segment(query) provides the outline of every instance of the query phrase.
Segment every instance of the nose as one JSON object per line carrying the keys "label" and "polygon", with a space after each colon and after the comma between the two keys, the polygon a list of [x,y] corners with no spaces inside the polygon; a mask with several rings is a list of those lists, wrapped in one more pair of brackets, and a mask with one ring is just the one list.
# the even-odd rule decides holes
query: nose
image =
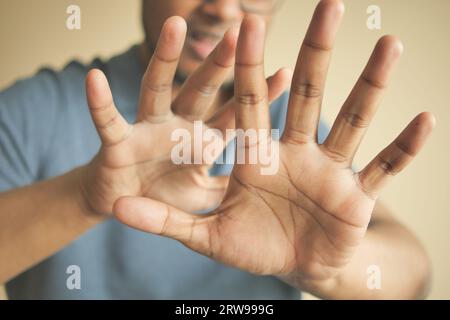
{"label": "nose", "polygon": [[228,22],[239,21],[243,19],[244,14],[240,6],[239,0],[207,0],[203,2],[202,8],[202,12],[210,19],[215,22]]}

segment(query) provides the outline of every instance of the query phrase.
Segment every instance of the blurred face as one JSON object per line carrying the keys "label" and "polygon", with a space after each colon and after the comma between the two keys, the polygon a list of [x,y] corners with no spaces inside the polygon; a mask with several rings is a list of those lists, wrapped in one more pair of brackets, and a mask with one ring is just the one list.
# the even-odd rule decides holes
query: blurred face
{"label": "blurred face", "polygon": [[[178,79],[183,80],[196,69],[215,47],[228,29],[234,26],[238,26],[246,13],[241,6],[241,0],[143,0],[143,20],[147,46],[150,52],[152,52],[157,42],[162,25],[167,18],[174,15],[183,17],[187,21],[188,31],[186,41],[181,57],[177,75]],[[262,4],[269,5],[276,1],[270,0],[249,0],[250,4],[256,3],[257,7]],[[264,10],[264,12],[259,12],[266,20],[269,24],[271,16],[273,10]]]}

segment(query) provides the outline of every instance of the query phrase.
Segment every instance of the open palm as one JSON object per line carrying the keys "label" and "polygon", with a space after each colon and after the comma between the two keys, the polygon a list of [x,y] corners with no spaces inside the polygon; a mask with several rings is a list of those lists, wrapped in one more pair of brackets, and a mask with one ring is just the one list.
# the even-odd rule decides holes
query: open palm
{"label": "open palm", "polygon": [[[354,155],[375,112],[390,73],[401,52],[401,43],[392,36],[383,37],[378,43],[364,71],[342,108],[325,142],[319,145],[316,137],[326,76],[335,35],[343,13],[343,7],[340,1],[322,1],[317,8],[299,54],[292,85],[285,130],[279,145],[280,168],[274,175],[261,175],[262,164],[235,164],[225,197],[220,206],[208,215],[195,215],[157,201],[132,197],[125,197],[116,202],[114,210],[119,219],[130,226],[149,232],[174,238],[194,250],[224,263],[258,274],[286,276],[294,273],[305,280],[321,280],[334,276],[349,262],[365,234],[377,198],[384,184],[407,165],[418,152],[434,125],[434,118],[429,113],[422,113],[414,119],[395,141],[378,154],[362,171],[355,174],[351,168]],[[235,72],[236,127],[243,129],[269,129],[267,89],[263,71],[264,24],[258,17],[250,16],[242,24],[237,48]],[[247,153],[266,144],[272,145],[278,142],[268,139],[243,146]]]}
{"label": "open palm", "polygon": [[[129,124],[120,114],[114,104],[111,92],[104,74],[98,70],[93,70],[88,74],[86,84],[87,96],[91,114],[102,141],[101,150],[86,168],[82,185],[87,204],[95,212],[105,214],[111,213],[114,202],[123,195],[147,197],[163,201],[187,211],[204,210],[221,203],[228,184],[228,177],[211,177],[208,172],[214,161],[208,161],[207,157],[198,163],[191,161],[183,165],[175,165],[171,158],[171,153],[175,145],[179,142],[172,139],[172,133],[178,130],[184,130],[194,137],[194,123],[198,120],[205,120],[203,131],[212,128],[222,131],[235,127],[234,116],[235,100],[231,99],[215,112],[210,111],[221,86],[233,69],[237,36],[237,30],[232,29],[225,34],[223,39],[200,67],[186,81],[174,99],[172,91],[173,81],[186,34],[186,25],[183,19],[173,16],[165,23],[156,49],[143,78],[137,118],[135,124]],[[267,80],[270,91],[270,99],[275,99],[281,94],[290,80],[290,74],[282,70]],[[222,138],[221,145],[225,145],[227,141]]]}

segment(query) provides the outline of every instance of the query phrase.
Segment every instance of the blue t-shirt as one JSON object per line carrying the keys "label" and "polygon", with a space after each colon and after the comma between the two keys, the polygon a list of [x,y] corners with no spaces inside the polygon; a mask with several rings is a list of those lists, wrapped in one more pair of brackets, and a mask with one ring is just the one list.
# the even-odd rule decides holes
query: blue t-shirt
{"label": "blue t-shirt", "polygon": [[[271,276],[258,276],[226,266],[190,250],[176,241],[166,238],[137,231],[112,219],[93,228],[64,249],[11,280],[5,286],[10,299],[296,299],[301,296],[298,290]],[[0,192],[19,187],[62,174],[89,162],[99,150],[100,141],[90,117],[86,102],[84,84],[87,71],[93,67],[101,68],[108,77],[116,104],[126,119],[132,123],[135,119],[141,78],[143,71],[139,61],[137,46],[111,59],[105,63],[97,59],[89,65],[72,62],[59,72],[44,68],[31,78],[19,81],[0,94]],[[286,93],[271,106],[272,127],[283,131],[288,97]],[[81,289],[69,290],[65,282],[69,276],[66,272],[70,265],[79,265],[81,272]],[[232,165],[215,165],[210,174],[222,175],[231,173]],[[323,140],[326,130],[322,123],[319,132],[319,139]]]}

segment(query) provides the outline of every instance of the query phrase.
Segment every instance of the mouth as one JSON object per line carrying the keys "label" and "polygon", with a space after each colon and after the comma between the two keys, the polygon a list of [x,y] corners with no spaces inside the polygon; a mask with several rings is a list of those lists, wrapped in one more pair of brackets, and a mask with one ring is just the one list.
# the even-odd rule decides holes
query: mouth
{"label": "mouth", "polygon": [[214,49],[221,40],[223,36],[223,34],[207,32],[203,31],[195,30],[189,31],[187,46],[191,52],[197,60],[204,60]]}

